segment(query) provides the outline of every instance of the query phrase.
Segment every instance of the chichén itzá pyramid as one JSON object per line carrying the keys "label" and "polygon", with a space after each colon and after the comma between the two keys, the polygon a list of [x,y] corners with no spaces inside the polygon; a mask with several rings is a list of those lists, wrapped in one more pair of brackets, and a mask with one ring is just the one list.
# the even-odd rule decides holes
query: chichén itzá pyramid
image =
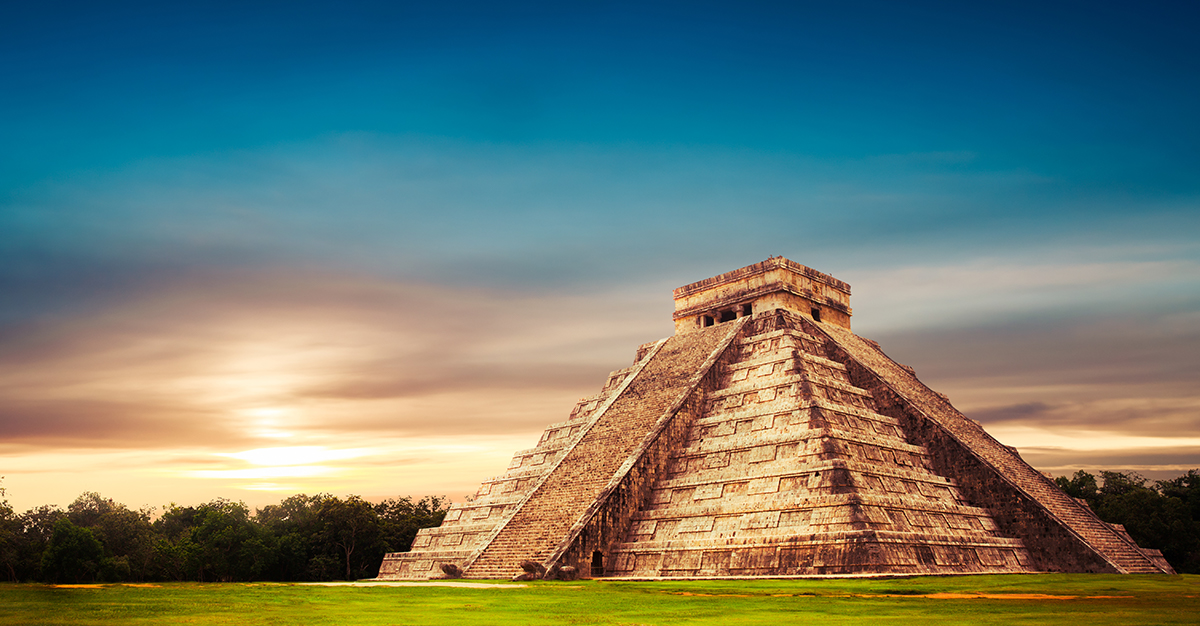
{"label": "chich\u00e9n itz\u00e1 pyramid", "polygon": [[600,393],[581,400],[565,421],[548,426],[536,447],[517,452],[505,473],[484,482],[472,500],[454,504],[440,527],[421,530],[410,552],[387,554],[380,571],[380,579],[442,578],[444,569],[469,578],[509,578],[522,573],[522,562],[538,563],[546,574],[642,578],[830,576],[834,575],[1059,572],[1174,573],[1158,551],[1140,548],[1119,526],[1109,525],[953,407],[947,398],[920,383],[913,370],[888,358],[876,343],[851,333],[850,285],[779,256],[674,290],[676,335],[638,347],[634,365],[612,372]]}

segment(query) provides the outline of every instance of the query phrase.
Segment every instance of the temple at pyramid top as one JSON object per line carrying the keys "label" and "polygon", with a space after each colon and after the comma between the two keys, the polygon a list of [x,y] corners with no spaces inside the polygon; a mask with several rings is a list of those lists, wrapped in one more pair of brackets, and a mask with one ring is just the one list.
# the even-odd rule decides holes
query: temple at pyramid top
{"label": "temple at pyramid top", "polygon": [[791,311],[811,318],[816,321],[831,323],[850,330],[850,285],[833,277],[782,257],[773,257],[764,261],[674,289],[676,334],[680,334],[749,316],[759,312],[779,309]]}
{"label": "temple at pyramid top", "polygon": [[850,332],[849,284],[783,258],[774,258],[675,289],[675,335],[636,347],[633,365],[613,371],[596,394],[581,399],[563,420],[549,425],[533,447],[516,452],[506,471],[483,482],[476,494],[451,506],[441,527],[420,530],[410,551],[387,554],[378,575],[386,579],[547,577],[688,578],[1059,572],[1168,573],[1173,570],[1158,551],[1141,548],[1120,526],[1107,524],[962,413],[874,343]]}

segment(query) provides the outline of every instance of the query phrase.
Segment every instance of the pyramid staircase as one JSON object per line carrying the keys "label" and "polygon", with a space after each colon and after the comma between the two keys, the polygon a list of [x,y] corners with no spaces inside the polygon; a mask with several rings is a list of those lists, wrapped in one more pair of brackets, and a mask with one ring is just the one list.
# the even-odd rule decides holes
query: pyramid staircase
{"label": "pyramid staircase", "polygon": [[636,513],[625,541],[614,546],[615,564],[609,573],[616,576],[657,577],[827,575],[870,571],[875,573],[1028,572],[1028,553],[1020,540],[1003,537],[987,510],[966,504],[953,481],[932,472],[927,450],[906,441],[897,419],[877,413],[871,393],[850,383],[845,366],[826,355],[826,339],[766,315],[752,323],[730,349],[734,354],[686,442],[674,452],[667,475],[654,484],[644,509]]}
{"label": "pyramid staircase", "polygon": [[[519,564],[526,560],[542,561],[562,545],[573,527],[586,521],[592,505],[623,468],[627,474],[641,455],[637,454],[646,437],[673,417],[736,334],[737,327],[730,325],[684,336],[677,336],[639,348],[639,358],[634,367],[612,373],[601,396],[580,402],[568,423],[549,428],[538,448],[517,453],[507,474],[487,482],[472,502],[452,507],[442,527],[419,531],[412,552],[386,555],[379,578],[425,578],[441,574],[434,565],[445,562],[458,564],[471,578],[506,578],[520,572]],[[538,462],[539,469],[518,474],[528,458]],[[543,445],[558,438],[563,441],[559,447]],[[496,485],[502,485],[500,497],[492,495]],[[493,523],[478,523],[493,517]]]}
{"label": "pyramid staircase", "polygon": [[442,563],[463,563],[484,547],[500,526],[513,516],[522,503],[544,479],[551,468],[555,467],[565,452],[573,448],[585,432],[628,384],[646,362],[659,342],[640,346],[635,365],[611,372],[600,393],[580,399],[566,421],[551,424],[544,430],[536,447],[516,452],[504,474],[485,480],[475,494],[466,501],[452,504],[440,527],[419,529],[410,552],[389,553],[382,563],[379,576],[384,579],[423,579],[443,575],[438,565]]}

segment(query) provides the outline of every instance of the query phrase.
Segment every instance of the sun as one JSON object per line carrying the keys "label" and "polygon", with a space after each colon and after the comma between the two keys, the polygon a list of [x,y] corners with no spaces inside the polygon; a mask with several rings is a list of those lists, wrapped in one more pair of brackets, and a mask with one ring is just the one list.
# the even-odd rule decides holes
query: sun
{"label": "sun", "polygon": [[222,453],[217,456],[239,459],[256,466],[290,466],[315,465],[331,461],[342,460],[360,457],[369,454],[370,450],[364,448],[333,450],[320,446],[284,446],[282,447],[266,447],[232,453]]}

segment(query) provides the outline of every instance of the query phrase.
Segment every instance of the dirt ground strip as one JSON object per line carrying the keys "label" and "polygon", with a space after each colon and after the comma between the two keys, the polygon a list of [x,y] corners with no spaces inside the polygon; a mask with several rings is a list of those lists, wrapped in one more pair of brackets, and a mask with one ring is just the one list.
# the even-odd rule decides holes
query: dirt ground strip
{"label": "dirt ground strip", "polygon": [[438,581],[416,582],[390,581],[358,581],[356,582],[325,582],[295,583],[301,585],[324,586],[380,587],[450,587],[473,588],[522,588],[528,586],[523,584],[487,583],[478,583],[455,581]]}
{"label": "dirt ground strip", "polygon": [[[823,597],[856,598],[899,598],[960,599],[1044,600],[1102,599],[1128,599],[1137,597],[1132,595],[1059,595],[1028,593],[990,593],[968,592],[950,593],[917,594],[831,594]],[[674,595],[705,597],[731,597],[748,598],[754,596],[743,594],[717,594],[686,592],[663,592]],[[808,596],[814,594],[785,594],[769,594],[773,597],[787,597]]]}
{"label": "dirt ground strip", "polygon": [[[1031,593],[1014,593],[945,592],[926,594],[834,594],[826,597],[887,598],[918,598],[955,600],[964,599],[1042,600],[1102,599],[1131,599],[1134,595],[1058,595]],[[505,583],[479,583],[460,581],[357,581],[347,582],[265,583],[270,584],[334,587],[451,587],[481,589],[511,589],[528,587],[528,585]],[[113,584],[55,584],[53,588],[74,589],[97,589],[106,587],[119,586],[139,588],[161,588],[160,584],[146,583],[115,583]],[[671,595],[706,597],[736,597],[747,598],[753,596],[744,594],[716,594],[708,593],[663,591]],[[769,594],[773,597],[793,597],[813,594],[784,594]]]}
{"label": "dirt ground strip", "polygon": [[[522,588],[528,586],[523,584],[483,583],[440,581],[418,582],[405,582],[397,581],[381,582],[357,581],[355,582],[316,582],[294,583],[265,583],[283,585],[290,584],[312,586],[384,587],[442,587],[479,588]],[[160,584],[146,583],[113,583],[111,584],[55,584],[50,587],[66,589],[98,589],[108,587],[119,586],[141,588],[161,588]]]}

